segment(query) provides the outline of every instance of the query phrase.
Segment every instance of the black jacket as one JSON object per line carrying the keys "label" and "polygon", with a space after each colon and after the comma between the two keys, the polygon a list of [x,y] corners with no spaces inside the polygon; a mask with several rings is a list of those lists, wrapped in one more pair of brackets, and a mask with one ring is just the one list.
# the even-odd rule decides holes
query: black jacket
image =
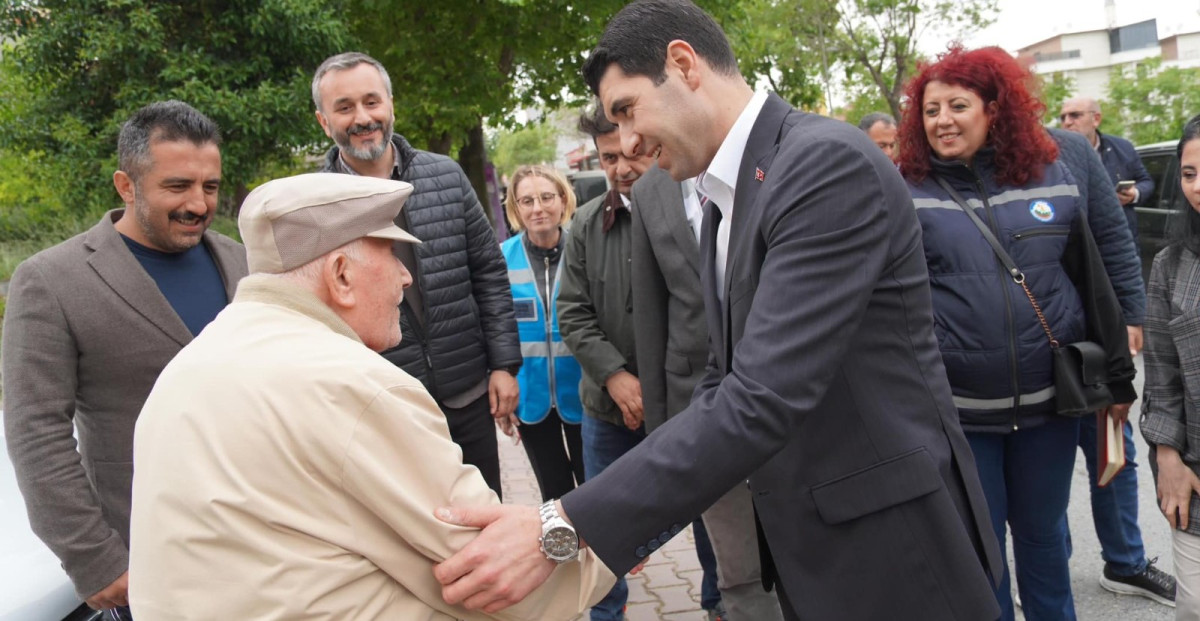
{"label": "black jacket", "polygon": [[[1131,236],[1126,213],[1132,213],[1132,208],[1123,210],[1115,194],[1114,183],[1095,149],[1079,134],[1065,130],[1050,128],[1049,132],[1059,145],[1061,161],[1068,167],[1075,179],[1080,195],[1080,202],[1087,208],[1087,219],[1113,288],[1121,305],[1125,323],[1132,326],[1141,326],[1144,320],[1146,304],[1146,289],[1142,276],[1142,267],[1136,243],[1136,234]],[[1152,189],[1144,192],[1142,196],[1148,196]]]}
{"label": "black jacket", "polygon": [[[401,323],[402,343],[382,355],[422,382],[439,402],[467,391],[482,381],[490,370],[519,367],[522,360],[507,275],[507,267],[493,231],[464,172],[455,161],[443,155],[414,149],[402,136],[393,135],[393,144],[400,157],[400,179],[415,186],[404,207],[408,231],[424,242],[414,248],[418,267],[413,277],[422,294],[424,326],[419,325],[407,299],[402,303]],[[338,172],[339,149],[335,146],[326,154],[322,172]]]}

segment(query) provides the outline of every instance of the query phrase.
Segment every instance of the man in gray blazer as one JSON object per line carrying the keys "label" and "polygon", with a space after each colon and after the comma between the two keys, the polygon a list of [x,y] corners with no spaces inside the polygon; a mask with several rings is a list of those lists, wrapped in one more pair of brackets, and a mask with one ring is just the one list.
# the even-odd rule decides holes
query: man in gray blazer
{"label": "man in gray blazer", "polygon": [[[700,275],[699,239],[702,209],[693,178],[679,183],[655,165],[632,188],[632,278],[635,345],[642,388],[644,420],[647,432],[652,432],[689,405],[695,387],[704,376],[708,347],[708,337]],[[740,482],[702,514],[703,523],[715,554],[721,598],[729,619],[768,621],[782,619],[777,597],[763,588],[752,502],[748,487]]]}
{"label": "man in gray blazer", "polygon": [[135,113],[121,130],[114,184],[126,208],[109,211],[91,229],[29,258],[16,269],[10,284],[2,345],[5,431],[8,449],[33,530],[59,558],[80,597],[95,609],[126,607],[133,434],[137,416],[160,371],[232,298],[238,280],[248,272],[243,246],[207,229],[215,213],[221,172],[218,129],[211,120],[181,101],[154,102]]}
{"label": "man in gray blazer", "polygon": [[1000,575],[1000,556],[971,452],[962,432],[935,337],[927,269],[918,224],[906,185],[891,162],[862,132],[845,123],[797,111],[777,96],[754,92],[741,75],[729,42],[713,19],[688,0],[652,0],[630,3],[614,17],[584,66],[584,76],[619,129],[626,154],[650,154],[678,181],[704,173],[699,188],[708,197],[699,255],[711,349],[706,374],[689,406],[606,470],[540,512],[518,507],[438,510],[446,520],[485,527],[478,539],[435,569],[446,599],[493,611],[520,599],[546,577],[571,547],[570,529],[616,573],[625,572],[668,541],[689,521],[748,476],[762,530],[767,583],[774,582],[786,619],[976,621],[999,618],[992,579]]}

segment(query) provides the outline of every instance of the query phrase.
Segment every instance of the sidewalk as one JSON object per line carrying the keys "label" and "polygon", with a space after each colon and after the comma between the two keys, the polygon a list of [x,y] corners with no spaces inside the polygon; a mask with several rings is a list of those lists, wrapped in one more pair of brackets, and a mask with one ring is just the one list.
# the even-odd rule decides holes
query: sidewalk
{"label": "sidewalk", "polygon": [[[699,607],[701,571],[695,552],[692,532],[690,526],[651,557],[644,570],[639,575],[628,577],[629,595],[626,621],[707,621],[706,613]],[[506,503],[536,506],[542,502],[535,478],[523,448],[512,444],[509,438],[498,434],[503,490]]]}

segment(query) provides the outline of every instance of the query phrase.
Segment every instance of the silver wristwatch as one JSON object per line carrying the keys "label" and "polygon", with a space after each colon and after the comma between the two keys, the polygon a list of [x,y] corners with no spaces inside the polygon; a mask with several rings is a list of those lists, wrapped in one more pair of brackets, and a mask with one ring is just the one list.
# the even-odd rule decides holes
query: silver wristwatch
{"label": "silver wristwatch", "polygon": [[558,513],[555,502],[551,500],[543,504],[539,509],[542,525],[542,533],[539,539],[540,549],[548,559],[560,564],[577,558],[579,550],[579,539],[575,529],[564,520]]}

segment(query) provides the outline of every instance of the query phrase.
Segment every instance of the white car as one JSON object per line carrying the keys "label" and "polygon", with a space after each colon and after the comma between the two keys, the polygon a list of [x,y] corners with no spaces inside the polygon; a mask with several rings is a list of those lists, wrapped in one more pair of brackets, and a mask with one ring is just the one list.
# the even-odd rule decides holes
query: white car
{"label": "white car", "polygon": [[[0,459],[0,534],[0,586],[0,621],[45,621],[50,620],[77,621],[100,619],[100,614],[83,605],[55,555],[31,531],[23,499],[18,488],[11,462],[6,455]],[[4,445],[3,429],[0,425],[0,445]],[[4,414],[0,410],[0,421]]]}

